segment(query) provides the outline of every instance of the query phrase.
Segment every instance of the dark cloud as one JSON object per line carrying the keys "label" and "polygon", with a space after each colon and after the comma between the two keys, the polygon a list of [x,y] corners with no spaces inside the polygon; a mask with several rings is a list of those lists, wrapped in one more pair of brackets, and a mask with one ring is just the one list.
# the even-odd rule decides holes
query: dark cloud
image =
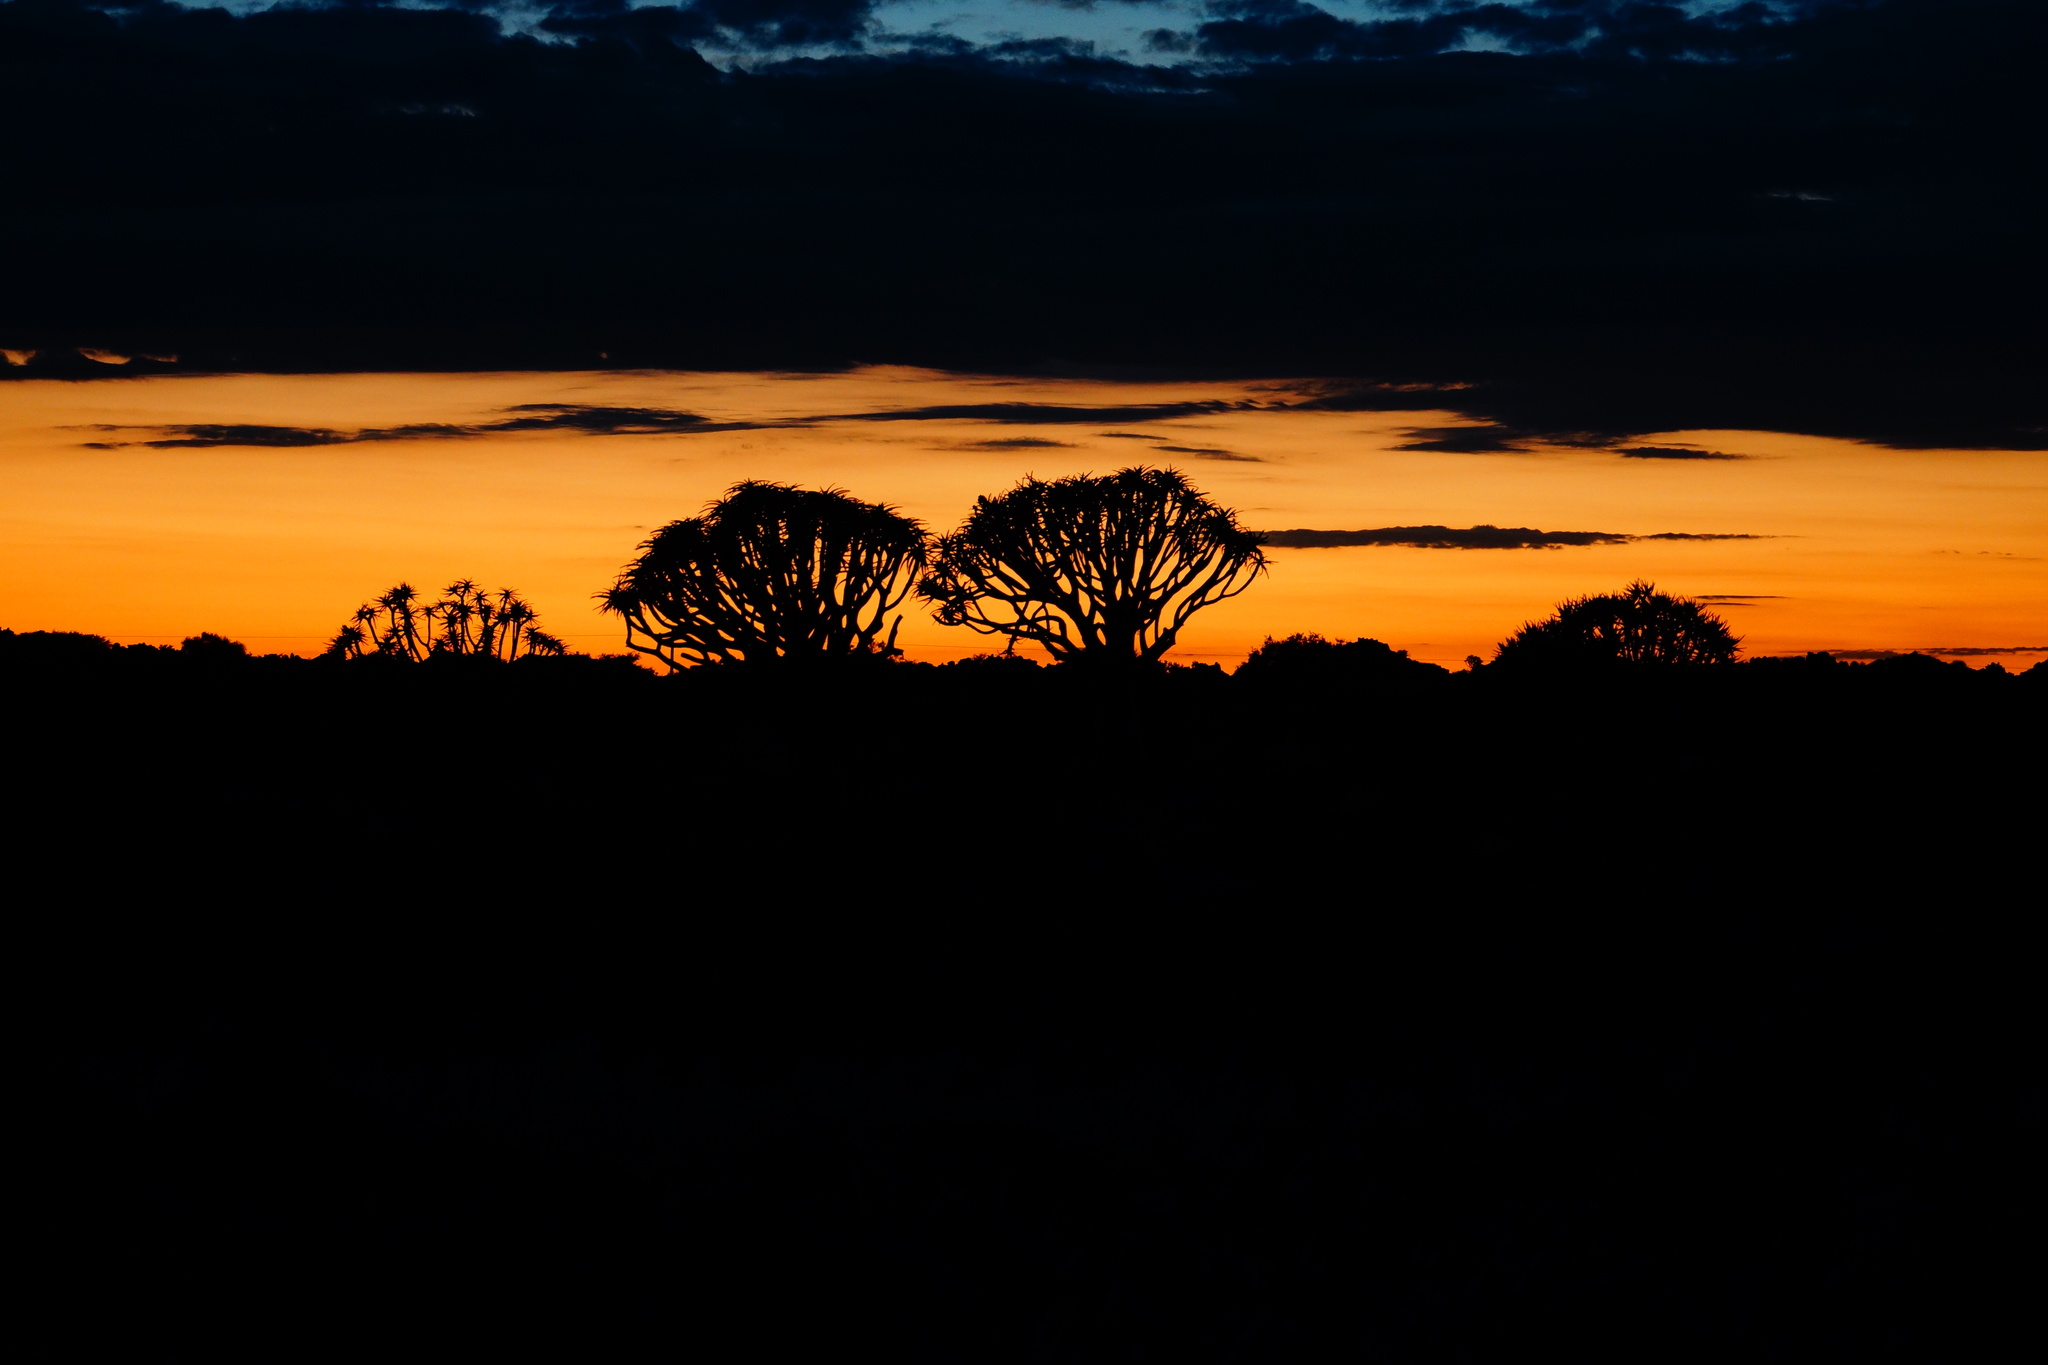
{"label": "dark cloud", "polygon": [[676,410],[633,407],[611,407],[586,405],[528,404],[505,409],[518,415],[474,430],[495,431],[566,429],[602,434],[649,434],[684,431],[696,432],[740,429],[757,424],[715,423],[698,414]]}
{"label": "dark cloud", "polygon": [[96,346],[43,345],[37,346],[9,347],[0,353],[0,379],[16,378],[100,379],[114,377],[130,377],[177,370],[179,358],[175,353],[127,354]]}
{"label": "dark cloud", "polygon": [[1250,401],[1195,400],[1182,402],[1116,406],[1062,405],[1024,402],[938,405],[914,408],[821,416],[814,421],[899,421],[971,420],[1005,424],[1044,425],[1095,423],[1135,423],[1258,409],[1273,405]]}
{"label": "dark cloud", "polygon": [[[260,447],[293,448],[417,439],[468,439],[496,433],[543,430],[567,430],[596,435],[629,435],[733,431],[794,424],[776,423],[714,422],[697,414],[668,409],[530,404],[505,409],[514,415],[499,421],[475,424],[426,423],[352,431],[250,424],[192,424],[153,428],[171,434],[138,442],[89,442],[90,447],[110,449],[132,444],[158,449],[179,448]],[[108,432],[130,429],[103,425],[91,429]]]}
{"label": "dark cloud", "polygon": [[1545,531],[1523,527],[1498,527],[1484,524],[1468,528],[1454,528],[1438,525],[1391,527],[1348,531],[1296,529],[1263,532],[1267,545],[1285,548],[1330,548],[1364,546],[1397,546],[1466,549],[1548,549],[1624,543],[1642,540],[1719,540],[1764,538],[1750,535],[1670,533],[1639,535],[1592,531]]}
{"label": "dark cloud", "polygon": [[1635,537],[1615,533],[1584,531],[1547,532],[1530,528],[1506,528],[1484,525],[1461,529],[1437,525],[1428,525],[1343,531],[1299,529],[1263,532],[1267,545],[1289,548],[1327,548],[1361,546],[1398,546],[1470,549],[1550,548],[1627,542]]}
{"label": "dark cloud", "polygon": [[1040,438],[1018,437],[993,439],[962,443],[959,448],[994,450],[1005,450],[1047,448],[1072,448],[1072,443]]}
{"label": "dark cloud", "polygon": [[1092,41],[1058,36],[1024,39],[1007,39],[990,44],[983,50],[986,54],[997,58],[1030,61],[1043,61],[1078,58],[1093,58],[1096,45]]}
{"label": "dark cloud", "polygon": [[1633,538],[1644,540],[1680,540],[1703,541],[1736,540],[1750,540],[1777,537],[1766,535],[1739,533],[1692,533],[1666,532],[1638,536]]}
{"label": "dark cloud", "polygon": [[[723,0],[635,9],[613,0],[557,4],[533,35],[503,29],[489,8],[283,7],[241,15],[153,2],[113,11],[64,0],[0,0],[0,80],[31,121],[0,142],[0,257],[13,267],[0,348],[39,353],[0,378],[115,378],[143,371],[79,355],[177,356],[184,371],[643,367],[825,369],[864,360],[990,373],[1154,374],[1182,378],[1393,377],[1352,397],[1357,410],[1449,410],[1516,440],[1574,440],[1621,450],[1652,431],[1783,429],[1909,447],[2048,447],[2042,237],[2048,234],[2048,106],[2037,99],[2048,12],[2037,0],[1896,0],[1744,6],[1711,14],[1647,3],[1426,4],[1359,21],[1291,0],[1223,2],[1191,29],[1192,61],[1127,62],[1071,42],[974,45],[953,38],[882,56],[866,3]],[[694,47],[754,51],[748,70],[718,71]]]}
{"label": "dark cloud", "polygon": [[872,12],[872,0],[699,0],[694,8],[709,15],[722,27],[745,36],[753,44],[763,47],[854,43],[866,27]]}
{"label": "dark cloud", "polygon": [[709,39],[723,46],[742,45],[763,51],[786,47],[857,47],[872,21],[873,0],[696,0],[692,5],[628,8],[624,0],[572,0],[554,7],[538,26],[547,33],[579,38],[622,41],[638,47],[674,48],[677,44]]}
{"label": "dark cloud", "polygon": [[1719,452],[1675,447],[1636,446],[1618,448],[1616,452],[1626,458],[1669,460],[1697,460],[1722,461],[1746,459],[1751,457]]}
{"label": "dark cloud", "polygon": [[1488,453],[1525,451],[1527,447],[1505,428],[1494,426],[1468,427],[1422,427],[1409,429],[1412,439],[1400,445],[1398,449],[1438,451],[1452,453]]}
{"label": "dark cloud", "polygon": [[[1460,398],[1475,386],[1468,382],[1415,381],[1368,381],[1354,379],[1343,381],[1323,381],[1294,386],[1290,391],[1290,405],[1306,410],[1358,412],[1384,412],[1406,410],[1436,410],[1461,407]],[[1420,431],[1453,431],[1453,428],[1429,428]]]}
{"label": "dark cloud", "polygon": [[[338,444],[364,439],[363,435],[316,428],[297,428],[249,424],[201,424],[164,428],[178,435],[137,443],[154,448],[208,447],[231,446],[293,448]],[[96,443],[109,449],[109,443]]]}
{"label": "dark cloud", "polygon": [[952,34],[936,33],[892,34],[879,35],[891,43],[900,44],[917,56],[962,59],[973,57],[979,50],[976,44]]}
{"label": "dark cloud", "polygon": [[[1625,458],[1644,459],[1726,461],[1752,457],[1679,447],[1645,446],[1612,446],[1599,434],[1577,429],[1534,429],[1492,424],[1481,426],[1447,426],[1410,428],[1411,439],[1396,448],[1461,453],[1508,453],[1528,451],[1530,440],[1546,440],[1569,444],[1610,448]],[[1464,390],[1441,393],[1435,401],[1438,405],[1456,408],[1473,403],[1486,403],[1491,396],[1483,391]],[[1366,399],[1375,391],[1367,390],[1357,397]]]}
{"label": "dark cloud", "polygon": [[652,6],[628,10],[620,0],[609,3],[587,3],[556,6],[537,26],[547,33],[581,38],[621,41],[637,47],[657,46],[670,47],[719,35],[719,24],[701,7]]}
{"label": "dark cloud", "polygon": [[1236,462],[1262,462],[1259,457],[1233,452],[1222,448],[1196,447],[1173,445],[1157,445],[1154,449],[1164,453],[1184,455],[1205,459]]}
{"label": "dark cloud", "polygon": [[[1266,62],[1415,59],[1486,43],[1524,54],[1571,53],[1581,59],[1759,61],[1787,55],[1793,41],[1781,12],[1761,3],[1693,16],[1676,6],[1628,0],[1579,0],[1526,7],[1508,4],[1416,5],[1417,15],[1377,20],[1348,20],[1300,0],[1212,0],[1208,10],[1216,17],[1196,29],[1196,45],[1205,56]],[[1821,8],[1813,4],[1787,6],[1792,10]]]}

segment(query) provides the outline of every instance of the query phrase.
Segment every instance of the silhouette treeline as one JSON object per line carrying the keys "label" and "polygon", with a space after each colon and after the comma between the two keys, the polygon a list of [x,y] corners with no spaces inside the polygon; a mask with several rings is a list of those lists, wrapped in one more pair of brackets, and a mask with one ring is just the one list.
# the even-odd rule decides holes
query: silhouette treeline
{"label": "silhouette treeline", "polygon": [[[1584,677],[1584,658],[1554,672],[1532,667],[1503,668],[1474,659],[1458,671],[1418,660],[1373,638],[1337,642],[1311,632],[1268,638],[1232,671],[1213,663],[1158,662],[1135,676],[1174,680],[1174,686],[1224,684],[1237,688],[1419,688],[1448,695],[1522,687],[1540,690],[1547,678],[1568,682]],[[383,657],[372,651],[352,656],[332,650],[314,658],[285,653],[252,653],[245,644],[208,631],[175,645],[120,644],[88,632],[22,631],[0,628],[0,670],[19,679],[65,674],[170,676],[187,668],[233,666],[267,677],[328,671],[337,659]],[[1977,685],[2048,686],[2048,659],[2016,671],[1995,660],[1976,665],[1911,651],[1868,660],[1848,660],[1818,651],[1801,656],[1763,656],[1733,661],[1725,668],[1683,671],[1702,684],[1762,685],[1798,679],[1805,685],[1857,685],[1867,677],[1870,686]],[[1044,679],[1046,687],[1075,670],[1013,653],[979,654],[936,664],[875,652],[869,655],[887,666],[877,677],[957,679],[965,686]],[[636,687],[662,679],[628,654],[591,654],[523,649],[517,657],[519,677],[566,672],[631,680]],[[678,682],[695,676],[708,687],[714,673],[742,687],[746,677],[765,685],[766,677],[729,670],[681,669],[668,677]],[[1619,685],[1652,680],[1666,670],[1594,669]],[[452,651],[422,655],[424,661],[470,657]]]}
{"label": "silhouette treeline", "polygon": [[1555,1340],[1575,1359],[1996,1358],[2030,1301],[2029,1264],[2010,1253],[2041,1150],[2034,852],[2047,665],[2018,678],[1919,657],[1536,673],[1440,670],[1368,641],[1274,640],[1241,666],[1098,670],[996,655],[944,665],[655,670],[637,656],[387,667],[35,633],[0,635],[14,1010],[22,1022],[20,1238],[35,1247],[19,1333],[42,1358],[372,1358],[402,1339],[453,1356],[643,1359],[736,1341],[735,1358],[831,1359],[872,1341],[904,1361],[1518,1359]]}
{"label": "silhouette treeline", "polygon": [[32,1181],[15,1216],[34,1257],[22,1334],[48,1358],[372,1357],[402,1338],[465,1355],[637,1358],[738,1340],[741,1356],[824,1360],[871,1340],[902,1361],[1516,1359],[1554,1340],[1580,1360],[1996,1357],[2032,1287],[2010,1249],[2040,1152],[2035,835],[2047,665],[2018,678],[1914,656],[1859,665],[1813,659],[1547,675],[1435,669],[1368,641],[1274,640],[1238,669],[1041,667],[1019,656],[836,669],[691,668],[666,677],[634,658],[524,657],[505,665],[380,667],[35,633],[0,636],[16,1008],[29,1054],[15,1083]]}
{"label": "silhouette treeline", "polygon": [[[841,491],[745,480],[696,516],[663,526],[598,601],[625,624],[627,646],[670,667],[759,666],[894,659],[902,615],[889,616],[915,592],[940,623],[1006,639],[1001,658],[1014,661],[1019,641],[1035,645],[1057,664],[1103,664],[1158,669],[1194,613],[1245,592],[1267,568],[1262,539],[1173,470],[1131,466],[1104,477],[1026,478],[1003,495],[981,497],[960,530],[932,539],[917,520]],[[1467,671],[1543,675],[1626,668],[1686,669],[1732,665],[1740,642],[1725,621],[1699,603],[1637,580],[1618,593],[1573,598],[1500,642],[1491,664],[1470,656]],[[532,609],[508,589],[493,597],[462,579],[429,604],[403,582],[356,612],[326,651],[336,659],[513,658],[564,654],[562,642],[538,629]],[[1442,669],[1412,661],[1376,641],[1331,642],[1316,634],[1295,634],[1255,650],[1238,671],[1254,681],[1420,682]]]}
{"label": "silhouette treeline", "polygon": [[[1194,613],[1245,592],[1268,567],[1260,538],[1171,469],[1130,467],[1104,477],[1026,478],[1004,494],[980,498],[960,530],[932,539],[918,521],[841,491],[745,480],[696,516],[663,526],[599,599],[603,611],[624,620],[628,649],[683,672],[868,661],[915,669],[895,647],[902,606],[915,592],[940,623],[1006,639],[1004,651],[935,667],[952,676],[1021,680],[1039,666],[1014,651],[1021,640],[1042,649],[1059,671],[1079,665],[1117,664],[1116,672],[1224,675],[1219,665],[1171,665],[1164,658]],[[1723,620],[1698,603],[1638,580],[1618,593],[1573,598],[1500,642],[1491,663],[1469,656],[1464,676],[1493,679],[1730,671],[1740,642]],[[539,663],[573,658],[512,589],[491,593],[463,578],[430,602],[404,582],[358,608],[320,657],[326,661]],[[1263,642],[1235,671],[1242,687],[1439,687],[1454,675],[1373,640],[1336,641],[1301,633]],[[79,665],[167,652],[158,646],[119,647],[92,635],[7,632],[0,661],[25,667]],[[1840,667],[1890,677],[2010,675],[1996,662],[1981,670],[1910,655]],[[248,657],[245,646],[209,633],[185,640],[177,654],[215,663]],[[1812,653],[1796,664],[1806,677],[1837,669],[1831,656]],[[1780,676],[1794,665],[1784,659],[1756,659],[1748,671]],[[598,657],[615,673],[632,664],[630,655]]]}

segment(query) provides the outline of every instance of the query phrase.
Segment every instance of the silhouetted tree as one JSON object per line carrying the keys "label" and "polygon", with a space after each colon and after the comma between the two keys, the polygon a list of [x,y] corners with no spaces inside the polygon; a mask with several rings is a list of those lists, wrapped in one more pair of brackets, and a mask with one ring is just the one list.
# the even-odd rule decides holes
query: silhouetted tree
{"label": "silhouetted tree", "polygon": [[1690,599],[1658,593],[1651,583],[1638,580],[1619,594],[1587,596],[1561,603],[1549,619],[1525,625],[1497,647],[1495,665],[1572,667],[1615,663],[1679,666],[1732,663],[1739,641],[1723,621]]}
{"label": "silhouetted tree", "polygon": [[1242,593],[1266,566],[1259,536],[1238,526],[1234,513],[1209,501],[1174,469],[1127,468],[1105,477],[1075,476],[1047,482],[1028,477],[1008,493],[980,499],[962,528],[937,540],[932,566],[919,587],[941,623],[1039,644],[1057,660],[1095,659],[1157,661],[1173,646],[1179,630],[1195,611]]}
{"label": "silhouetted tree", "polygon": [[179,655],[189,658],[214,662],[229,662],[249,658],[249,653],[245,644],[212,632],[203,632],[195,636],[185,638],[178,647]]}
{"label": "silhouetted tree", "polygon": [[1312,633],[1299,633],[1277,640],[1269,636],[1237,669],[1233,677],[1248,683],[1329,687],[1425,685],[1448,678],[1448,672],[1440,666],[1410,659],[1405,650],[1397,651],[1380,641],[1365,638],[1340,643]]}
{"label": "silhouetted tree", "polygon": [[893,651],[900,614],[881,645],[876,643],[888,614],[907,597],[928,554],[923,525],[886,506],[859,501],[840,489],[808,490],[782,484],[747,480],[697,517],[671,522],[643,544],[641,554],[601,598],[603,609],[626,620],[628,647],[675,665],[741,661],[756,664]]}
{"label": "silhouetted tree", "polygon": [[563,655],[564,642],[538,629],[534,610],[508,588],[493,595],[466,578],[448,586],[439,600],[423,603],[411,585],[402,582],[359,609],[328,646],[327,656],[345,658],[379,657],[418,662],[434,657],[477,657],[508,661],[526,655]]}

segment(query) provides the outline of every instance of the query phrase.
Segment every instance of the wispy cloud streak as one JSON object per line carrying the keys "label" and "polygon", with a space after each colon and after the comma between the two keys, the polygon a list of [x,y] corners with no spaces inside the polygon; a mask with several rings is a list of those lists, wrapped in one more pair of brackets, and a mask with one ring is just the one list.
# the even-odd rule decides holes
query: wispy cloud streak
{"label": "wispy cloud streak", "polygon": [[1769,537],[1745,533],[1700,533],[1668,532],[1645,535],[1597,531],[1548,531],[1524,527],[1501,527],[1484,524],[1466,528],[1431,525],[1348,530],[1291,529],[1263,532],[1266,545],[1282,548],[1334,548],[1368,546],[1395,546],[1454,549],[1551,549],[1625,543],[1644,540],[1755,540]]}

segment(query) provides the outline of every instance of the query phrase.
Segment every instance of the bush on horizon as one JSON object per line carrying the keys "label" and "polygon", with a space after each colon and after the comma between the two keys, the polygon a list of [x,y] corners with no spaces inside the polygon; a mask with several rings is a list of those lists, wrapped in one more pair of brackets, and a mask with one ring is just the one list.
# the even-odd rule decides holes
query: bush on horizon
{"label": "bush on horizon", "polygon": [[1717,666],[1734,662],[1740,641],[1722,620],[1692,600],[1657,592],[1653,583],[1638,579],[1620,593],[1586,596],[1561,602],[1551,616],[1540,622],[1526,623],[1497,647],[1492,667],[1509,669],[1573,670],[1621,665],[1669,667]]}
{"label": "bush on horizon", "polygon": [[1447,679],[1451,673],[1441,666],[1411,659],[1406,650],[1395,650],[1377,639],[1359,638],[1347,642],[1331,641],[1318,633],[1295,633],[1278,640],[1269,635],[1232,674],[1262,684],[1299,684],[1317,686],[1425,686]]}

